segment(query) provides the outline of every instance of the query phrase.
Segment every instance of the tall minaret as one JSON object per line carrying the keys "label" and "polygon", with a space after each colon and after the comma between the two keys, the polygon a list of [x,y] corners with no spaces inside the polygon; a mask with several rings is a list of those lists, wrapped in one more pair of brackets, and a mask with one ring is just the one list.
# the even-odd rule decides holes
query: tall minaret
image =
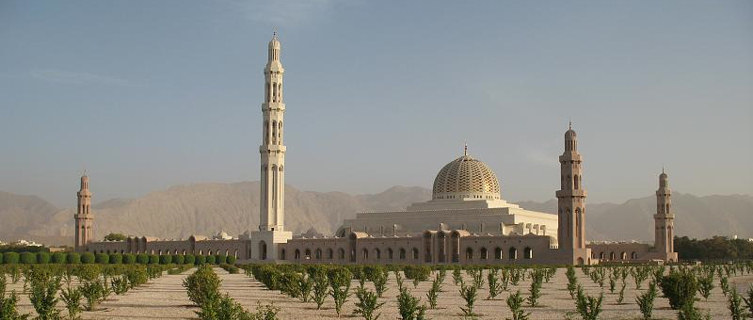
{"label": "tall minaret", "polygon": [[656,192],[657,202],[657,212],[654,216],[655,224],[655,242],[654,244],[657,251],[663,255],[669,254],[670,255],[674,253],[674,215],[671,209],[671,191],[669,187],[667,174],[662,169],[662,173],[659,176],[659,187]]}
{"label": "tall minaret", "polygon": [[286,148],[283,143],[283,118],[285,110],[285,105],[283,101],[283,79],[284,69],[280,61],[281,45],[275,32],[272,39],[268,45],[268,60],[264,70],[265,80],[265,99],[262,104],[263,120],[263,133],[262,144],[259,149],[261,158],[260,193],[260,231],[284,231],[284,165]]}
{"label": "tall minaret", "polygon": [[582,187],[582,158],[577,149],[577,135],[570,125],[568,130],[565,134],[565,149],[563,154],[559,156],[559,160],[561,167],[561,189],[555,193],[558,200],[558,244],[560,250],[571,251],[575,251],[581,249],[586,249],[585,232],[585,201],[587,194],[586,190]]}
{"label": "tall minaret", "polygon": [[92,194],[89,189],[89,179],[85,172],[80,179],[80,189],[77,193],[78,206],[77,207],[77,212],[74,216],[75,222],[75,250],[80,252],[86,250],[86,245],[92,241],[93,237],[93,215],[91,212],[91,200]]}

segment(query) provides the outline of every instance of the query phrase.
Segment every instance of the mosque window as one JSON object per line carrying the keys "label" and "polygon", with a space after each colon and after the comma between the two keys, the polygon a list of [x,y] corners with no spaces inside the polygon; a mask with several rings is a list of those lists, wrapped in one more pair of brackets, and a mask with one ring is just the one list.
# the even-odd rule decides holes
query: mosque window
{"label": "mosque window", "polygon": [[488,252],[486,248],[484,247],[483,246],[480,250],[480,259],[483,260],[487,260],[488,258]]}
{"label": "mosque window", "polygon": [[419,258],[419,252],[418,248],[413,248],[412,251],[412,255],[414,260],[418,260]]}
{"label": "mosque window", "polygon": [[474,254],[473,249],[469,247],[469,248],[466,249],[466,260],[473,260],[473,256]]}
{"label": "mosque window", "polygon": [[495,259],[500,260],[502,259],[502,249],[498,247],[496,247],[494,251],[495,257]]}
{"label": "mosque window", "polygon": [[405,260],[406,258],[406,250],[404,248],[400,248],[399,253],[399,259],[401,260]]}
{"label": "mosque window", "polygon": [[532,259],[533,257],[533,251],[530,247],[526,247],[524,250],[524,259]]}
{"label": "mosque window", "polygon": [[333,249],[329,248],[327,250],[327,259],[333,259]]}
{"label": "mosque window", "polygon": [[512,260],[517,260],[518,256],[518,252],[516,248],[515,247],[511,247],[509,250],[509,259]]}

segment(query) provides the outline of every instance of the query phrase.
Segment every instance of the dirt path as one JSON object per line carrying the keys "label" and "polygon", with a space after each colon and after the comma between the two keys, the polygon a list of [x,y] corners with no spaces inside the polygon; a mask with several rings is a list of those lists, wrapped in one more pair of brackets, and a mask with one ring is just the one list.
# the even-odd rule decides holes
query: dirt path
{"label": "dirt path", "polygon": [[185,319],[196,318],[194,311],[197,310],[187,297],[186,290],[182,286],[182,280],[196,270],[192,269],[178,275],[170,275],[166,274],[159,278],[152,280],[146,284],[130,290],[125,294],[120,296],[112,295],[109,299],[98,306],[97,311],[83,312],[82,319]]}

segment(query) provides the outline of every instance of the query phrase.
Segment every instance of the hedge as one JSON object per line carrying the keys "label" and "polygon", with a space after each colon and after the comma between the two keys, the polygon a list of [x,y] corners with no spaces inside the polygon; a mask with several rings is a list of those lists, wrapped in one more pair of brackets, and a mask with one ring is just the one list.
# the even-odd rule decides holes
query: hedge
{"label": "hedge", "polygon": [[37,260],[37,263],[42,264],[46,264],[50,263],[50,258],[51,260],[50,254],[47,252],[38,252],[36,256]]}
{"label": "hedge", "polygon": [[19,253],[15,252],[6,252],[2,255],[4,255],[4,263],[7,264],[18,264],[20,261],[20,257]]}
{"label": "hedge", "polygon": [[20,262],[23,264],[35,264],[37,260],[36,255],[36,254],[29,252],[22,252],[20,256]]}
{"label": "hedge", "polygon": [[67,256],[66,253],[60,252],[56,252],[52,254],[51,258],[51,262],[57,264],[65,264]]}
{"label": "hedge", "polygon": [[184,263],[187,264],[194,264],[196,260],[194,255],[189,254],[184,256]]}
{"label": "hedge", "polygon": [[206,262],[208,264],[215,264],[215,262],[216,260],[214,255],[209,255],[207,256],[206,257],[205,263]]}
{"label": "hedge", "polygon": [[4,254],[0,254],[0,264],[3,264],[3,260]]}
{"label": "hedge", "polygon": [[109,258],[109,263],[112,264],[122,264],[123,259],[123,255],[119,254],[111,254]]}
{"label": "hedge", "polygon": [[237,260],[235,256],[227,256],[227,258],[226,263],[229,264],[235,264],[236,260]]}
{"label": "hedge", "polygon": [[72,252],[67,255],[66,260],[68,264],[79,264],[81,263],[81,259],[80,254],[76,253],[77,252]]}
{"label": "hedge", "polygon": [[136,258],[136,261],[140,264],[148,264],[149,262],[149,256],[146,254],[138,254]]}
{"label": "hedge", "polygon": [[90,264],[95,262],[95,256],[93,253],[89,252],[86,252],[81,255],[81,263],[86,264]]}
{"label": "hedge", "polygon": [[95,254],[95,262],[98,264],[108,264],[109,262],[109,254],[103,253],[97,253],[99,254]]}
{"label": "hedge", "polygon": [[206,263],[206,256],[201,255],[197,255],[196,257],[195,255],[195,264],[198,265],[202,265]]}
{"label": "hedge", "polygon": [[185,263],[185,257],[182,255],[173,255],[172,258],[172,263],[179,265],[181,265]]}
{"label": "hedge", "polygon": [[132,254],[124,254],[122,260],[124,264],[132,264],[136,262],[136,255]]}
{"label": "hedge", "polygon": [[153,255],[149,255],[149,264],[158,264],[159,262],[159,256],[155,254],[151,254]]}
{"label": "hedge", "polygon": [[159,258],[159,264],[170,264],[172,261],[172,256],[170,255],[160,255]]}

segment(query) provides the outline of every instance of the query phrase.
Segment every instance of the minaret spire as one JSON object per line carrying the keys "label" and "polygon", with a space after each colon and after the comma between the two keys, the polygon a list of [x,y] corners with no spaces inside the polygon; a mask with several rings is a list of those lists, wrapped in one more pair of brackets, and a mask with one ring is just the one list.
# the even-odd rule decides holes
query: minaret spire
{"label": "minaret spire", "polygon": [[559,158],[561,169],[561,189],[555,192],[558,199],[558,224],[557,237],[559,250],[568,256],[574,264],[588,264],[590,260],[589,250],[586,246],[585,229],[585,201],[587,193],[582,184],[582,158],[577,149],[577,133],[572,129],[572,125],[570,121],[564,137],[564,152]]}
{"label": "minaret spire", "polygon": [[263,122],[263,138],[260,146],[261,168],[261,195],[260,210],[261,216],[259,230],[266,231],[283,230],[284,222],[284,169],[286,148],[283,142],[283,138],[285,105],[283,101],[283,81],[284,69],[280,61],[281,45],[275,30],[268,46],[269,50],[268,60],[264,70],[265,78],[265,99],[262,104]]}
{"label": "minaret spire", "polygon": [[80,189],[77,193],[77,211],[74,216],[75,224],[75,230],[74,234],[75,238],[74,245],[75,250],[80,252],[85,251],[88,243],[92,242],[93,238],[93,215],[91,211],[91,200],[92,194],[89,189],[89,178],[86,174],[86,170],[85,169],[80,179]]}

